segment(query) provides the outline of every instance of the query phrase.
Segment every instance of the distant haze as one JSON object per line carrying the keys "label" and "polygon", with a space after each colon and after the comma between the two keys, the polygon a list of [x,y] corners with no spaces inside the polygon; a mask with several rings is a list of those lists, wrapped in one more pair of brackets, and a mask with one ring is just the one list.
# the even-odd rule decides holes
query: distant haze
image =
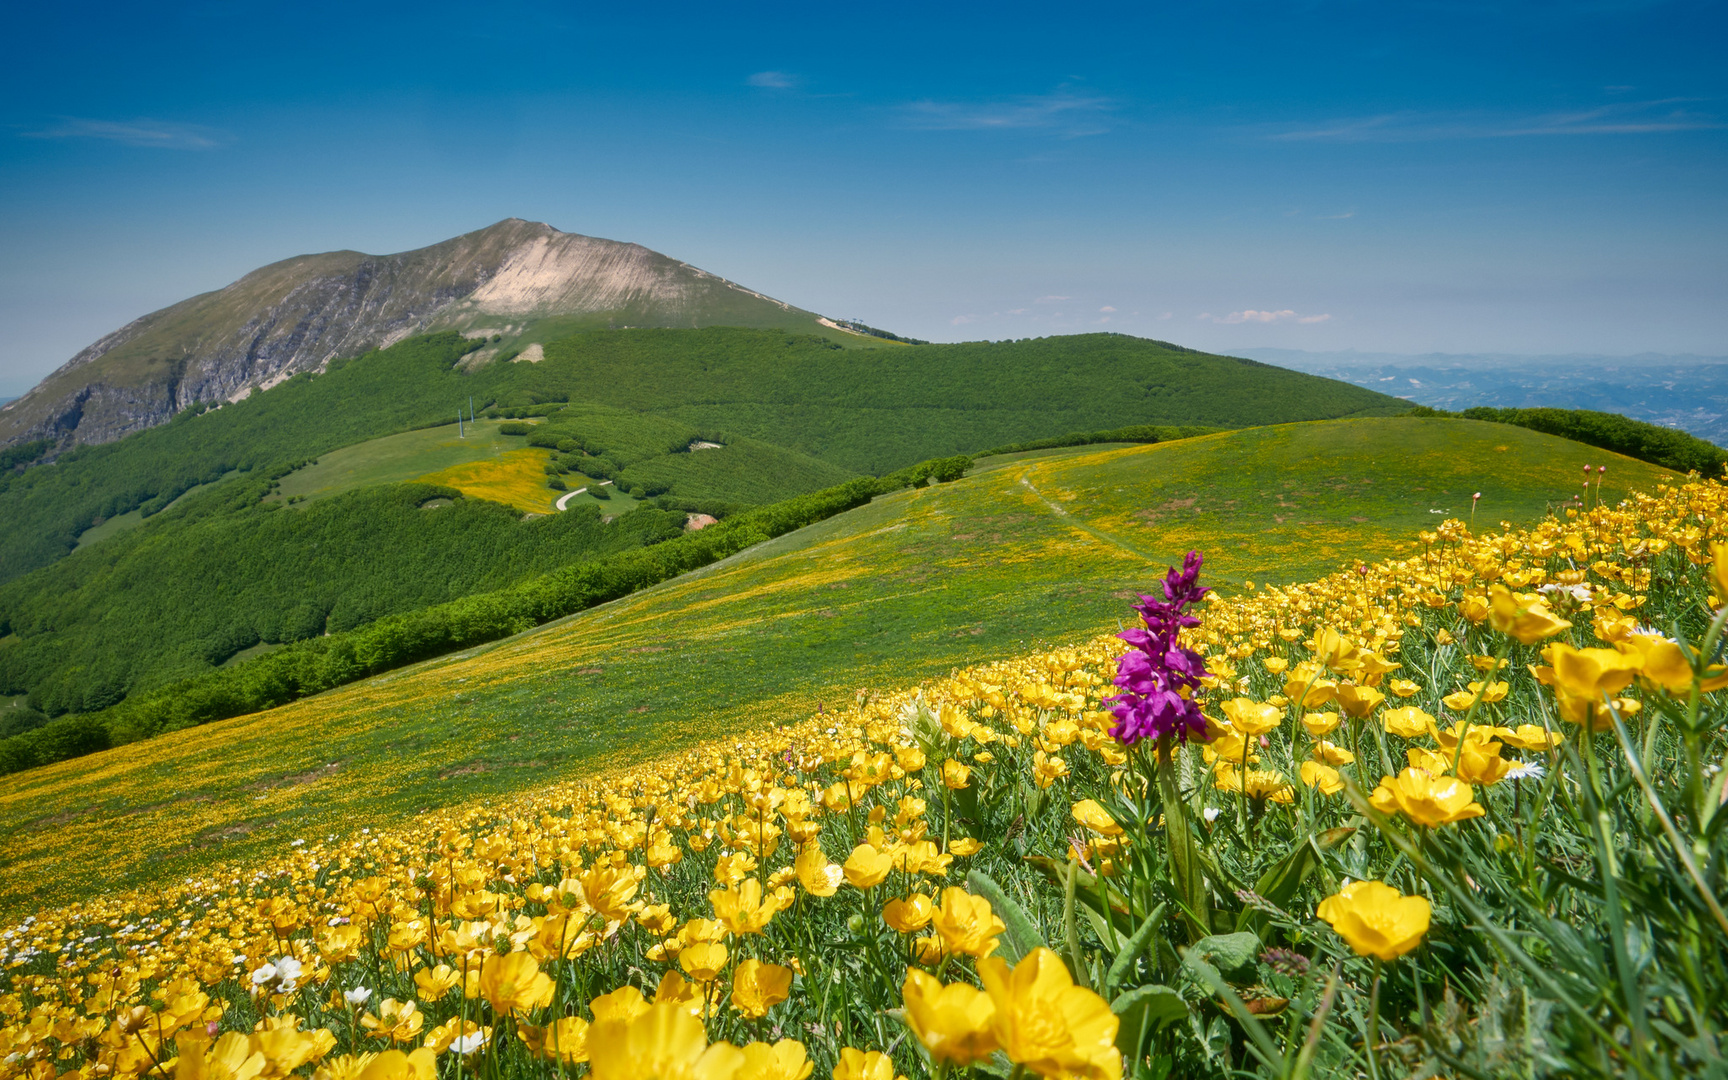
{"label": "distant haze", "polygon": [[1457,410],[1475,406],[1583,408],[1617,413],[1687,431],[1721,445],[1728,445],[1728,356],[1644,353],[1635,355],[1396,354],[1349,351],[1319,352],[1277,348],[1236,349],[1235,355],[1349,382],[1433,407]]}

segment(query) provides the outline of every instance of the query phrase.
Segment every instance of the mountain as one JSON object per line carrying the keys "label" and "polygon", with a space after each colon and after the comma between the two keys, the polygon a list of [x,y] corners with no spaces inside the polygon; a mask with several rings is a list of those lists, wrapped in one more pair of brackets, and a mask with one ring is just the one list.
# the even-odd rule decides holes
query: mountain
{"label": "mountain", "polygon": [[721,325],[798,330],[851,338],[838,325],[641,246],[563,232],[541,223],[512,219],[419,250],[381,256],[345,251],[299,256],[261,268],[222,289],[191,298],[136,320],[90,345],[20,398],[0,408],[0,447],[45,437],[63,443],[104,443],[161,423],[192,404],[239,400],[252,391],[430,330],[458,330],[470,337],[499,338],[468,358],[473,366],[529,349],[556,334],[607,326],[690,327]]}

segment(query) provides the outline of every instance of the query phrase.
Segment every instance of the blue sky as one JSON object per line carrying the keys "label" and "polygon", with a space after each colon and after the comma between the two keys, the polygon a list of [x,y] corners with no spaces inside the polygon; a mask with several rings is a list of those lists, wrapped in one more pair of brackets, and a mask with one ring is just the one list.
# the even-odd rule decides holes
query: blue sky
{"label": "blue sky", "polygon": [[511,215],[647,245],[804,307],[940,341],[1115,329],[1224,352],[1257,346],[1394,351],[1728,353],[1728,11],[1696,2],[854,5],[285,4],[36,5],[9,13],[14,43],[0,83],[0,393],[16,393],[122,322],[292,254],[345,247],[378,253],[415,248]]}

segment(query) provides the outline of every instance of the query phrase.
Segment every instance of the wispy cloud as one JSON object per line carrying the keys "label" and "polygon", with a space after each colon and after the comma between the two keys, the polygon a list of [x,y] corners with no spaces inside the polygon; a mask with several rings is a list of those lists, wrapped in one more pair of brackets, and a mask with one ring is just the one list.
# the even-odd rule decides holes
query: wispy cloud
{"label": "wispy cloud", "polygon": [[943,131],[988,130],[1050,130],[1069,136],[1099,134],[1108,130],[1113,101],[1101,96],[1079,94],[1067,89],[1059,89],[1051,93],[975,102],[925,100],[908,104],[901,110],[905,125],[918,129]]}
{"label": "wispy cloud", "polygon": [[1271,311],[1248,309],[1219,316],[1203,313],[1197,317],[1201,320],[1220,324],[1269,323],[1289,321],[1301,324],[1311,324],[1325,322],[1331,318],[1330,314],[1318,314],[1302,315],[1290,309]]}
{"label": "wispy cloud", "polygon": [[171,149],[211,149],[229,140],[224,133],[206,127],[145,119],[114,121],[79,118],[65,118],[42,130],[22,132],[23,137],[43,139],[93,139],[118,143],[126,146]]}
{"label": "wispy cloud", "polygon": [[1651,134],[1728,128],[1720,116],[1690,108],[1691,99],[1662,99],[1649,101],[1614,103],[1579,110],[1517,116],[1500,115],[1402,112],[1341,119],[1270,132],[1267,137],[1277,141],[1400,142],[1540,136]]}
{"label": "wispy cloud", "polygon": [[746,82],[753,87],[772,89],[794,89],[800,84],[797,76],[787,72],[770,70],[755,73],[749,76]]}

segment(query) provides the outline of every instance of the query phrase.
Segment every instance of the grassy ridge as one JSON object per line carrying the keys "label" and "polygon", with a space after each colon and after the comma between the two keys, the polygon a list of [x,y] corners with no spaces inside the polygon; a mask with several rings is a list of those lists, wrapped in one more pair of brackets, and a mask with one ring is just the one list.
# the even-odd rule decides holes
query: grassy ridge
{"label": "grassy ridge", "polygon": [[1013,655],[1040,641],[1067,641],[1114,625],[1126,594],[1146,588],[1191,546],[1208,551],[1209,581],[1236,592],[1243,581],[1301,581],[1351,560],[1390,554],[1447,510],[1466,517],[1472,492],[1483,491],[1480,518],[1531,520],[1568,495],[1581,464],[1611,462],[1603,499],[1656,482],[1660,470],[1535,433],[1486,423],[1398,418],[1297,425],[1148,446],[994,457],[960,482],[892,494],[694,573],[526,634],[276,709],[0,780],[0,832],[8,860],[0,906],[35,900],[33,882],[56,881],[64,896],[180,872],[205,861],[346,827],[345,822],[381,823],[422,809],[510,792],[814,713],[864,686],[903,685],[965,663]]}

